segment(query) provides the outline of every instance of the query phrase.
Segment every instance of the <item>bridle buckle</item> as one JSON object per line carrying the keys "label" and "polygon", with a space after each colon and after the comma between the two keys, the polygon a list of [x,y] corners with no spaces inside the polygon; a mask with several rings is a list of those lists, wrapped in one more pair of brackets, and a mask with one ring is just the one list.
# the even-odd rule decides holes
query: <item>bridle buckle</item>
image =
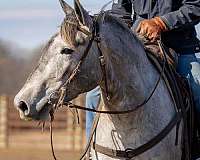
{"label": "bridle buckle", "polygon": [[99,57],[100,63],[102,66],[105,66],[105,60],[103,55]]}
{"label": "bridle buckle", "polygon": [[49,96],[48,100],[48,104],[53,105],[55,100],[59,98],[59,94],[58,91],[56,91],[52,92]]}
{"label": "bridle buckle", "polygon": [[133,158],[133,152],[132,154],[133,150],[134,149],[128,148],[125,150],[126,155],[126,159],[129,160]]}
{"label": "bridle buckle", "polygon": [[98,43],[102,42],[101,41],[101,39],[99,35],[98,35],[94,37],[94,41],[96,41]]}

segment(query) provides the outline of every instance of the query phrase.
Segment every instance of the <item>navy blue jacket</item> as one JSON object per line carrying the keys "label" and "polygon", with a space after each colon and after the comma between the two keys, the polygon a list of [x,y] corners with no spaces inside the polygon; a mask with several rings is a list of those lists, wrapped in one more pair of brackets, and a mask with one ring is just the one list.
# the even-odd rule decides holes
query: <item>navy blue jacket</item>
{"label": "navy blue jacket", "polygon": [[169,29],[169,31],[162,34],[162,38],[164,43],[169,47],[173,48],[177,52],[181,54],[188,54],[198,52],[200,51],[200,43],[196,36],[196,32],[194,26],[200,22],[200,0],[118,0],[118,3],[116,4],[117,8],[125,11],[130,14],[132,13],[132,7],[134,12],[133,21],[134,21],[133,28],[136,28],[141,20],[148,19],[158,16],[165,22]]}

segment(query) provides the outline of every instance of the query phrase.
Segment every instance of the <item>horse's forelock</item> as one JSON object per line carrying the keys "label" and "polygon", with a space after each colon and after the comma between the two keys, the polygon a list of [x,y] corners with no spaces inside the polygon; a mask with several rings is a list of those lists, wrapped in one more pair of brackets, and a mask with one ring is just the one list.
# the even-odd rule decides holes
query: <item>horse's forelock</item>
{"label": "horse's forelock", "polygon": [[78,27],[79,23],[76,17],[74,16],[66,16],[64,20],[61,25],[60,33],[63,40],[65,42],[71,46],[72,46],[72,47],[76,45],[76,36],[78,31]]}

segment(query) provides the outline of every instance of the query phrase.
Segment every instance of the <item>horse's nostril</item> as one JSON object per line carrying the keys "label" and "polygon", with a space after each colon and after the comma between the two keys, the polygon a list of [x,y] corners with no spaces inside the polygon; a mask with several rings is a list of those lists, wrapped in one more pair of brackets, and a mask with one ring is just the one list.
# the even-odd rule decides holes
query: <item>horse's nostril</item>
{"label": "horse's nostril", "polygon": [[21,111],[26,115],[27,115],[29,110],[27,104],[25,102],[21,101],[20,100],[19,106],[18,106]]}

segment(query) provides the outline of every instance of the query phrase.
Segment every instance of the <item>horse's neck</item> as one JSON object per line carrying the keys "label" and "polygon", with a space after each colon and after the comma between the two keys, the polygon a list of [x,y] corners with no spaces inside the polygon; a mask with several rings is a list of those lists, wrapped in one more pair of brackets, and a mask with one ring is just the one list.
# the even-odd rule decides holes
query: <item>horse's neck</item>
{"label": "horse's neck", "polygon": [[[106,98],[105,87],[103,83],[101,86],[102,87],[105,106],[104,110],[122,110],[133,109],[137,105],[143,102],[147,98],[154,87],[159,76],[158,72],[154,68],[148,59],[140,42],[134,37],[127,35],[120,34],[118,35],[120,40],[116,40],[116,35],[111,34],[108,37],[104,36],[102,40],[102,48],[106,53],[105,55],[107,75],[109,95],[111,99],[107,102]],[[101,115],[100,121],[98,127],[97,142],[101,144],[105,144],[109,147],[115,147],[113,140],[112,134],[116,134],[116,140],[120,147],[134,147],[144,143],[146,139],[150,139],[154,135],[158,134],[162,128],[164,128],[172,117],[174,112],[173,104],[163,81],[161,81],[153,96],[148,103],[135,112],[130,114],[122,115]],[[123,39],[119,36],[122,35]]]}
{"label": "horse's neck", "polygon": [[[103,52],[106,63],[106,75],[108,82],[108,91],[110,98],[109,102],[106,98],[105,86],[102,82],[101,86],[103,94],[105,107],[102,109],[107,110],[123,110],[132,109],[137,105],[143,102],[149,96],[159,77],[158,73],[148,59],[141,44],[130,32],[126,31],[121,27],[111,26],[104,24],[100,30],[102,35],[101,42],[101,48]],[[145,143],[160,133],[161,130],[167,125],[174,115],[174,104],[162,79],[148,103],[139,108],[135,112],[123,115],[109,115],[101,114],[96,133],[96,143],[109,148],[122,150],[128,148],[136,148]],[[175,135],[173,131],[168,138],[161,142],[159,146],[152,149],[140,159],[145,160],[149,157],[153,159],[166,160],[178,160],[179,158],[170,153],[176,153],[177,150],[174,147],[174,143]],[[111,159],[103,155],[98,155],[98,159],[104,160]],[[158,156],[158,153],[162,153],[163,154]],[[116,22],[110,22],[110,24]]]}
{"label": "horse's neck", "polygon": [[[137,104],[144,101],[146,99],[153,88],[158,78],[158,75],[156,71],[152,66],[152,65],[148,60],[145,52],[143,47],[139,41],[135,37],[135,41],[127,41],[128,44],[115,44],[118,42],[110,42],[108,51],[109,53],[105,55],[106,62],[107,66],[106,71],[107,69],[107,77],[108,83],[109,95],[111,99],[109,102],[105,101],[106,105],[111,109],[117,110],[128,109],[132,109],[129,107],[133,107]],[[105,86],[103,86],[104,90],[105,92]],[[115,47],[112,49],[110,48]]]}
{"label": "horse's neck", "polygon": [[[174,114],[174,110],[172,101],[163,81],[161,81],[152,98],[148,102],[148,103],[141,107],[133,113],[122,115],[101,115],[97,130],[96,141],[98,144],[109,148],[116,149],[136,148],[141,145],[145,143],[152,138],[158,134],[168,123],[172,118]],[[143,49],[135,59],[136,54],[131,46],[130,49],[130,55],[122,57],[120,55],[116,55],[116,53],[108,53],[113,58],[109,59],[110,63],[107,69],[107,76],[108,82],[109,94],[111,98],[110,101],[106,100],[105,86],[101,86],[103,89],[103,94],[105,106],[104,110],[123,110],[134,109],[135,106],[142,103],[149,96],[157,81],[159,77],[158,73],[153,67],[148,60],[145,55],[144,51]],[[169,146],[174,144],[174,137],[169,139]],[[157,152],[161,152],[162,148],[160,150],[159,148],[155,150]],[[167,152],[169,148],[163,148]],[[135,60],[139,60],[136,65]],[[115,59],[121,60],[116,62]],[[172,159],[171,157],[167,159]]]}

